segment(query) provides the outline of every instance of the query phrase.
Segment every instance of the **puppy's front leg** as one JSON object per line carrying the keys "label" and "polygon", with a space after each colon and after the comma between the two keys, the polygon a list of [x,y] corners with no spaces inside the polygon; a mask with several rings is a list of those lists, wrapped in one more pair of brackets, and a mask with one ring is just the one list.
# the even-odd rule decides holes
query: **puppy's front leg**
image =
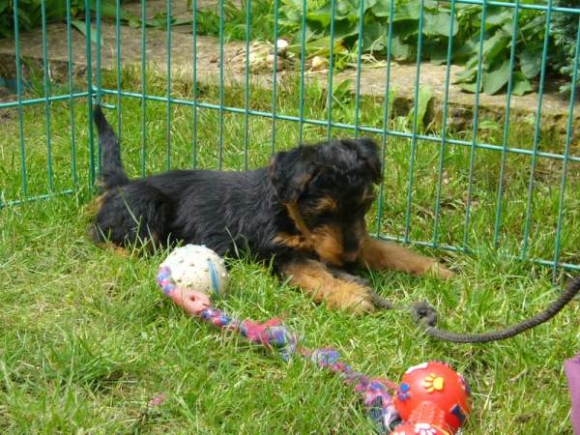
{"label": "puppy's front leg", "polygon": [[419,275],[432,274],[443,279],[448,279],[453,277],[454,273],[433,259],[415,253],[407,248],[394,243],[381,240],[374,239],[369,236],[363,241],[358,259],[357,260],[360,265],[374,270],[391,269],[400,270],[415,275]]}
{"label": "puppy's front leg", "polygon": [[306,259],[302,259],[282,265],[279,269],[281,273],[284,277],[289,279],[290,284],[299,287],[306,293],[312,296],[316,302],[320,302],[325,301],[328,306],[335,309],[344,309],[356,314],[375,311],[375,307],[372,301],[372,291],[367,287],[363,285],[360,281],[343,279],[339,278],[326,266],[322,263],[314,260]]}

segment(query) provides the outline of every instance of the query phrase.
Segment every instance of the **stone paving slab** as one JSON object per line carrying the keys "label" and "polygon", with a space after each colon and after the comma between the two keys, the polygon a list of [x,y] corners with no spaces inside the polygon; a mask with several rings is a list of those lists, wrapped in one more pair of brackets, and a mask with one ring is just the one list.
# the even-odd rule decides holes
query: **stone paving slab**
{"label": "stone paving slab", "polygon": [[[190,27],[184,25],[171,32],[171,68],[172,80],[192,80],[193,56],[193,40]],[[197,36],[197,76],[200,84],[216,84],[219,73],[219,39],[213,37]],[[53,80],[65,79],[68,69],[66,26],[62,24],[49,24],[47,33],[49,66]],[[414,96],[417,68],[416,64],[400,64],[392,62],[390,68],[390,87],[395,90],[399,103],[410,105]],[[552,89],[543,95],[542,116],[542,125],[556,128],[561,134],[564,130],[568,119],[569,101]],[[167,70],[166,31],[148,27],[146,31],[146,57],[148,66],[165,75]],[[234,41],[224,45],[225,66],[225,85],[245,82],[245,63],[243,59],[244,42]],[[435,98],[434,111],[436,117],[442,111],[445,88],[446,67],[423,63],[420,68],[420,85],[430,85]],[[449,88],[450,119],[464,126],[474,109],[475,95],[462,92],[458,86],[452,84]],[[121,57],[123,66],[141,65],[141,30],[122,25],[121,32]],[[384,96],[386,84],[386,67],[364,66],[361,72],[360,91],[361,95]],[[102,32],[101,65],[103,69],[114,69],[116,64],[116,37],[114,23],[102,22]],[[21,57],[39,65],[42,61],[42,36],[40,30],[21,34],[20,45]],[[489,117],[499,120],[504,117],[506,108],[506,96],[480,94],[479,111]],[[524,96],[511,96],[512,117],[534,117],[538,103],[538,93],[531,93]],[[75,76],[82,76],[87,69],[86,42],[84,36],[75,30],[72,35],[72,50]],[[15,78],[14,40],[0,40],[0,76],[6,79]],[[271,86],[273,76],[271,71],[255,68],[250,71],[252,85]],[[357,72],[353,68],[334,74],[334,86],[346,79],[352,79],[354,88]],[[308,79],[317,78],[323,86],[327,86],[328,72],[309,70],[306,75]],[[165,1],[150,1],[147,12],[150,17],[161,8],[165,9]],[[574,130],[576,138],[579,130],[580,112],[577,102],[574,114]],[[185,9],[181,1],[174,9],[178,16],[188,17],[191,12]],[[463,68],[456,66],[451,66],[451,80]],[[133,9],[131,13],[140,14],[140,4],[129,4]],[[93,43],[92,48],[93,67],[95,67],[96,49]],[[279,78],[283,77],[288,71],[280,71]],[[204,0],[210,5],[212,0]]]}

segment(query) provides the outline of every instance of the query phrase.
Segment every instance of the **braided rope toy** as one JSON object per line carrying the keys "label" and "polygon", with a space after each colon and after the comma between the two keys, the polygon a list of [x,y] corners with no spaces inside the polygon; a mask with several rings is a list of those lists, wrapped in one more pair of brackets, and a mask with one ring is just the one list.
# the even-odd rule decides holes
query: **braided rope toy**
{"label": "braided rope toy", "polygon": [[[246,320],[239,320],[212,306],[209,294],[177,286],[171,278],[171,268],[162,264],[157,275],[157,282],[162,291],[189,314],[217,327],[229,331],[238,333],[249,341],[278,352],[283,359],[287,361],[294,355],[298,355],[312,362],[321,369],[325,369],[337,374],[346,384],[352,386],[361,397],[368,415],[379,434],[408,435],[449,435],[459,431],[469,411],[467,400],[470,393],[464,378],[442,363],[430,362],[410,368],[405,374],[402,384],[398,385],[384,378],[371,378],[360,372],[356,371],[349,365],[342,361],[340,353],[332,348],[321,348],[312,350],[300,344],[299,337],[284,326],[277,317],[262,323]],[[389,391],[396,391],[396,397],[394,401]],[[406,418],[402,421],[401,415]]]}
{"label": "braided rope toy", "polygon": [[395,409],[393,400],[388,391],[397,389],[397,385],[383,378],[371,378],[355,370],[349,365],[343,362],[340,354],[337,350],[330,348],[323,348],[312,350],[300,345],[298,336],[287,329],[276,317],[262,323],[246,320],[240,320],[230,316],[221,310],[211,306],[209,296],[205,293],[178,287],[171,280],[171,270],[167,267],[160,267],[157,277],[157,281],[163,292],[186,311],[187,313],[219,328],[238,333],[251,342],[276,351],[287,361],[294,355],[298,354],[308,359],[321,368],[327,369],[339,375],[346,384],[353,386],[355,391],[361,395],[369,416],[375,425],[378,433],[389,433],[394,425],[400,422],[399,415]]}

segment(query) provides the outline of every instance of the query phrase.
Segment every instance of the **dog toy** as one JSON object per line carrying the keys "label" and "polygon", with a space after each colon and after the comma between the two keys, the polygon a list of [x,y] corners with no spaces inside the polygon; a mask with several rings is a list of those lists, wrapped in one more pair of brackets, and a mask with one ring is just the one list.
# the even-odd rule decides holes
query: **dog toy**
{"label": "dog toy", "polygon": [[[468,392],[465,381],[448,367],[449,373],[441,374],[439,366],[446,367],[441,363],[426,363],[427,368],[434,364],[437,370],[430,370],[425,377],[425,382],[429,379],[431,392],[430,401],[424,399],[418,387],[410,381],[407,372],[400,387],[385,378],[371,378],[355,370],[349,365],[342,361],[340,353],[331,347],[311,350],[299,344],[299,336],[289,331],[276,317],[263,323],[237,319],[212,306],[208,293],[174,285],[172,280],[171,271],[166,265],[162,265],[157,276],[157,281],[164,293],[191,315],[199,318],[219,328],[238,333],[253,343],[261,345],[278,352],[284,360],[289,360],[293,355],[297,354],[309,360],[322,369],[326,369],[340,376],[347,385],[353,386],[355,391],[360,394],[368,414],[379,434],[391,433],[394,428],[398,431],[402,425],[400,415],[408,415],[415,427],[435,428],[429,424],[435,421],[428,413],[444,414],[444,422],[446,417],[443,410],[450,404],[456,402],[461,405],[458,409],[451,407],[450,423],[439,424],[443,427],[459,427],[467,414],[468,408],[466,403]],[[397,409],[389,391],[406,391],[405,400],[400,400],[401,411]],[[414,432],[400,432],[400,435],[414,434],[429,435],[438,435],[434,431]],[[419,404],[419,410],[413,410],[415,404]],[[458,392],[458,384],[463,395]],[[440,431],[442,435],[450,432]]]}
{"label": "dog toy", "polygon": [[410,435],[414,434],[429,435],[449,435],[457,432],[464,423],[470,411],[468,401],[470,393],[469,388],[464,378],[442,362],[430,361],[410,368],[405,372],[394,399],[394,405],[404,422],[396,428],[393,435]]}
{"label": "dog toy", "polygon": [[160,273],[164,274],[163,291],[166,293],[172,290],[176,287],[185,288],[200,291],[209,295],[224,295],[226,291],[228,283],[228,274],[223,259],[212,250],[202,245],[198,245],[188,244],[173,250],[160,265]]}

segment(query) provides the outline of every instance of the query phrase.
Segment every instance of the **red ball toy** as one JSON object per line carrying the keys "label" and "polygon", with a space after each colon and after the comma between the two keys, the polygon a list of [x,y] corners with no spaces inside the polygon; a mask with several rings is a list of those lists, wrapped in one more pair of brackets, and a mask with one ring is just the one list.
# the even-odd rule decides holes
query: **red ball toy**
{"label": "red ball toy", "polygon": [[453,434],[462,426],[470,411],[468,400],[470,393],[468,385],[463,377],[442,362],[432,361],[409,368],[404,374],[394,399],[394,404],[404,423],[395,428],[393,435],[438,435]]}
{"label": "red ball toy", "polygon": [[446,431],[441,429],[430,423],[415,423],[407,421],[400,424],[395,428],[391,435],[450,435],[450,433]]}

